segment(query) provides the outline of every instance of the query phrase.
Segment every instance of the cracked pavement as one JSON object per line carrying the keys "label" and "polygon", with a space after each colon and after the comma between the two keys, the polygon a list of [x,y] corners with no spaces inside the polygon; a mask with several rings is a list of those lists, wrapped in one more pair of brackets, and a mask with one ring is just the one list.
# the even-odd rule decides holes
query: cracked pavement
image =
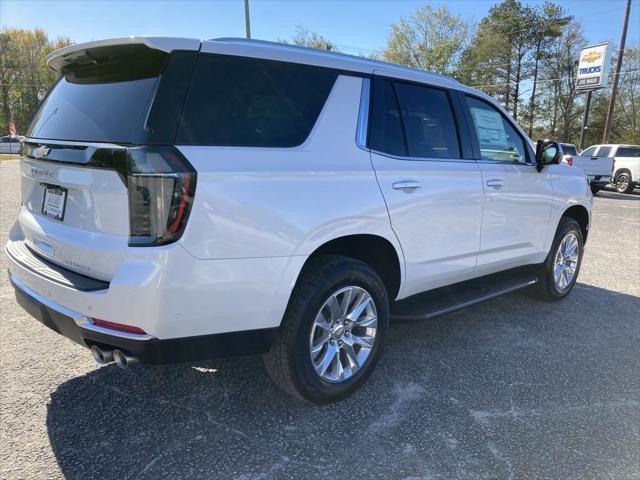
{"label": "cracked pavement", "polygon": [[[593,225],[577,287],[567,300],[549,305],[518,293],[424,323],[392,326],[384,356],[369,381],[353,396],[335,405],[311,407],[293,403],[267,380],[260,356],[165,367],[135,366],[123,372],[113,365],[98,368],[88,352],[29,318],[16,304],[5,274],[6,262],[3,256],[0,300],[0,478],[112,478],[133,479],[184,478],[287,479],[344,478],[419,479],[530,478],[569,479],[640,479],[640,196],[604,192],[595,198]],[[0,164],[1,236],[2,245],[20,207],[18,162],[3,160]]]}

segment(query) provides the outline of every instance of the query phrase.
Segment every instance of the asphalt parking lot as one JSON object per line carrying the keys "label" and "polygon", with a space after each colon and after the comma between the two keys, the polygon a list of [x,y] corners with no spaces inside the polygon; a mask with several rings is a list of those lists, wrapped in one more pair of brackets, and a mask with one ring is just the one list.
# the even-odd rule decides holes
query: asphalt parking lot
{"label": "asphalt parking lot", "polygon": [[[603,192],[595,198],[593,222],[579,283],[570,297],[559,303],[547,304],[518,293],[425,323],[394,325],[383,359],[366,385],[353,396],[337,404],[320,407],[295,405],[268,381],[260,356],[158,368],[139,366],[123,371],[113,365],[97,367],[88,351],[55,334],[26,315],[16,303],[6,276],[6,260],[1,257],[0,316],[0,479],[72,478],[123,478],[351,479],[360,478],[409,479],[539,478],[562,479],[640,479],[640,196]],[[0,238],[3,246],[20,204],[18,161],[1,161],[0,166]]]}

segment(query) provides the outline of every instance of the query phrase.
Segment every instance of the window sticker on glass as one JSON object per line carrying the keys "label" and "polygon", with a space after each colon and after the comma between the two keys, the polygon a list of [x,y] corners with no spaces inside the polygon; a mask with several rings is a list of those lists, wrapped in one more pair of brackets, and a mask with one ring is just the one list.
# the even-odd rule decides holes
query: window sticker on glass
{"label": "window sticker on glass", "polygon": [[501,116],[498,112],[471,107],[471,110],[476,126],[480,144],[499,145],[503,145],[507,143],[507,138],[503,123]]}

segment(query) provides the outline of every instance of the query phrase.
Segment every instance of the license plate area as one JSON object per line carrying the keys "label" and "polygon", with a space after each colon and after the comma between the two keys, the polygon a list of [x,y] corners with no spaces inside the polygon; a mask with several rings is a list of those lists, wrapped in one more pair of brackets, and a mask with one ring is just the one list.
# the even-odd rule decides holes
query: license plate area
{"label": "license plate area", "polygon": [[56,185],[47,184],[43,184],[44,192],[42,211],[43,215],[59,221],[63,221],[64,217],[67,197],[68,193],[67,189],[61,187]]}

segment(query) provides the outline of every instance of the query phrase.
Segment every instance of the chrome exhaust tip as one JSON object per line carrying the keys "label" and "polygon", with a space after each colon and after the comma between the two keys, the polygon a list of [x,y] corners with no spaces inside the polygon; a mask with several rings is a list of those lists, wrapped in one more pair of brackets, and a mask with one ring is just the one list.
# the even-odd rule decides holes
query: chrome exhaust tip
{"label": "chrome exhaust tip", "polygon": [[122,369],[127,369],[130,364],[138,363],[139,360],[135,357],[127,355],[119,350],[113,350],[113,359],[118,367]]}
{"label": "chrome exhaust tip", "polygon": [[114,359],[113,350],[103,350],[99,347],[97,345],[93,345],[90,349],[93,357],[95,361],[99,364],[106,364],[112,362]]}

